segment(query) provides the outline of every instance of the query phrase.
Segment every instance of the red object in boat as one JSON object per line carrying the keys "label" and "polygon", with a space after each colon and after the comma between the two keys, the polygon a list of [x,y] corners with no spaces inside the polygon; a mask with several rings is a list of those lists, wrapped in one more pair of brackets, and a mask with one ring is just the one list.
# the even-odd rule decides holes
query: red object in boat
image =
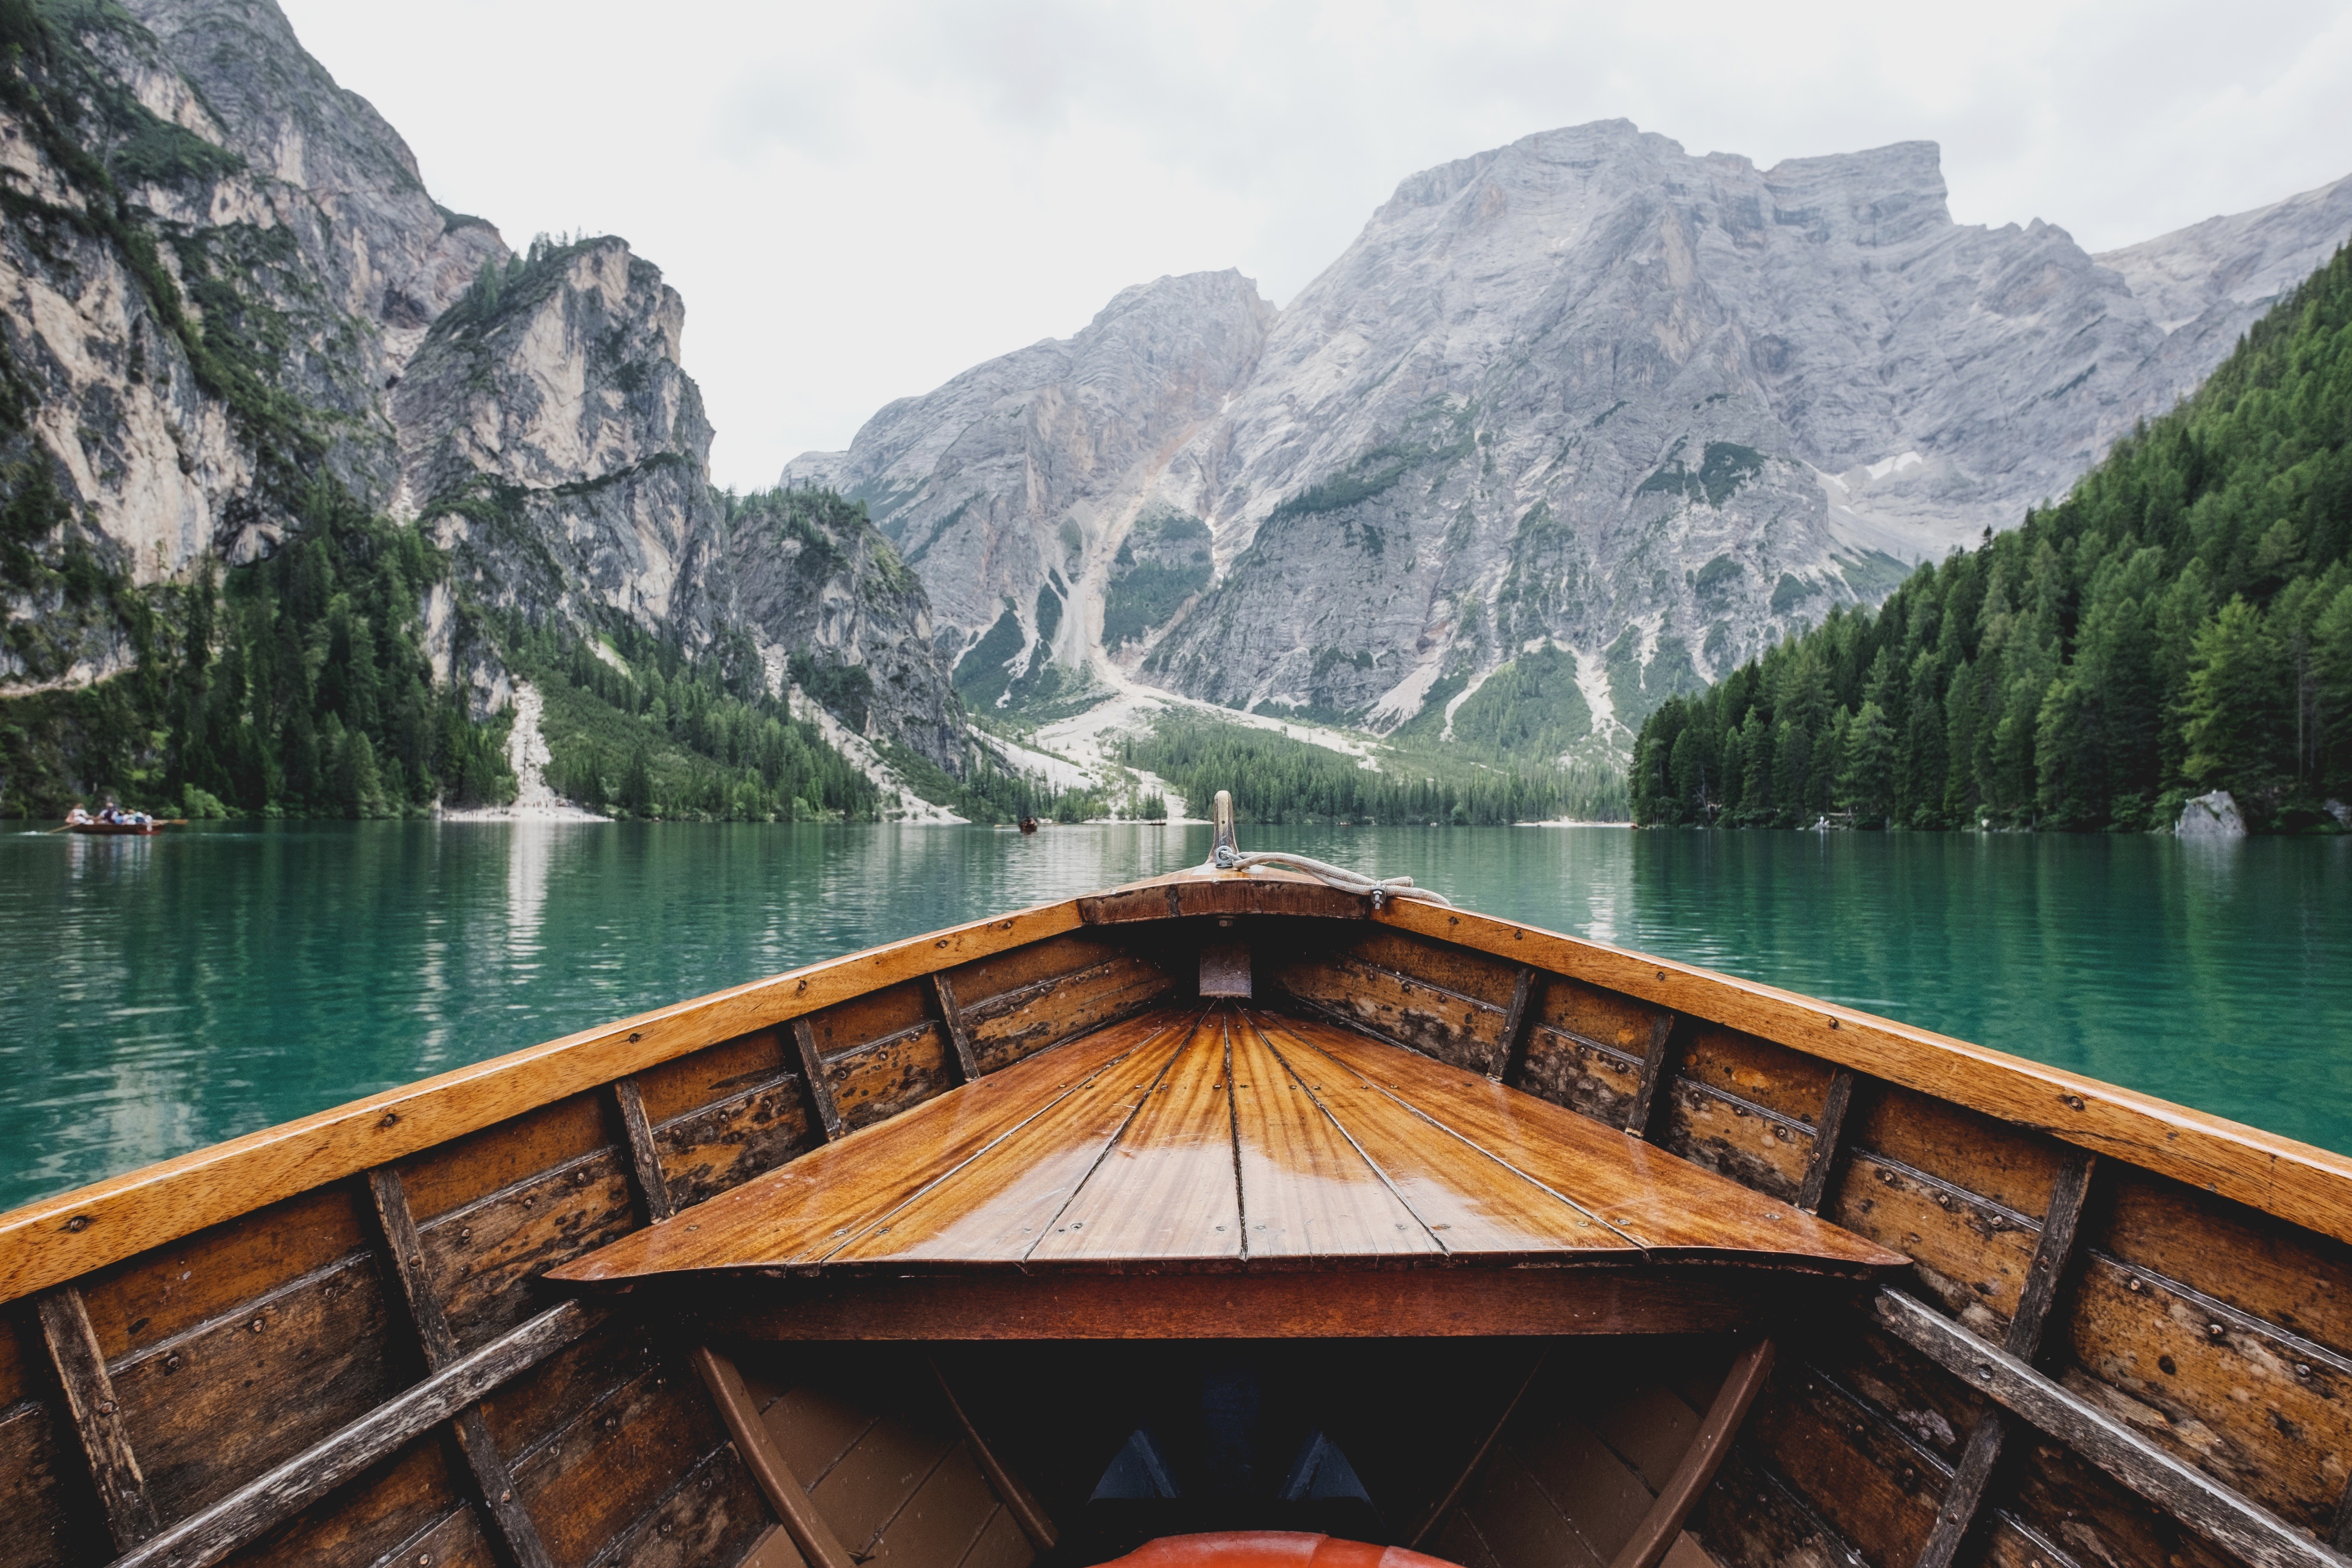
{"label": "red object in boat", "polygon": [[1456,1568],[1453,1563],[1401,1547],[1387,1547],[1307,1532],[1263,1531],[1214,1532],[1158,1538],[1102,1568]]}

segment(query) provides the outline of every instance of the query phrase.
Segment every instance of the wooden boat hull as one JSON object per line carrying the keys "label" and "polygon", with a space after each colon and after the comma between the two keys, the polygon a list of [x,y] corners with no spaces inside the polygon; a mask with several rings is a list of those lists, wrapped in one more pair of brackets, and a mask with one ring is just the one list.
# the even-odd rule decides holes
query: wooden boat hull
{"label": "wooden boat hull", "polygon": [[113,837],[152,836],[160,830],[161,824],[89,823],[67,825],[67,831],[79,835]]}
{"label": "wooden boat hull", "polygon": [[[567,1037],[0,1215],[2,1563],[242,1561],[850,1563],[856,1555],[980,1568],[1113,1553],[1087,1494],[1107,1455],[1052,1442],[1059,1416],[1101,1438],[1105,1389],[1194,1387],[1221,1373],[1170,1342],[811,1346],[563,1296],[545,1273],[938,1096],[1198,989],[1204,946],[1245,942],[1262,1004],[1349,1027],[1504,1082],[1903,1253],[1909,1273],[1770,1321],[1779,1363],[1717,1420],[1722,1370],[1757,1339],[1313,1338],[1258,1368],[1325,1366],[1318,1415],[1361,1468],[1386,1537],[1484,1568],[1612,1562],[1763,1563],[2339,1564],[2352,1419],[2352,1162],[2128,1091],[1769,987],[1470,913],[1262,875],[1186,876],[965,924]],[[1390,1398],[1400,1445],[1340,1408],[1370,1383]],[[1518,1403],[1541,1347],[1582,1373]]]}

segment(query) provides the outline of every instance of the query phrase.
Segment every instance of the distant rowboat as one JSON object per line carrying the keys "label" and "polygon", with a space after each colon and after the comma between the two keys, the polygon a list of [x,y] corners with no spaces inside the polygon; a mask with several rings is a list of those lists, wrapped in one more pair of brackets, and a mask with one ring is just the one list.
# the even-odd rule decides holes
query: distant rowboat
{"label": "distant rowboat", "polygon": [[101,822],[70,823],[65,825],[65,830],[72,833],[95,836],[152,836],[164,826],[184,825],[185,819],[164,819],[134,824]]}

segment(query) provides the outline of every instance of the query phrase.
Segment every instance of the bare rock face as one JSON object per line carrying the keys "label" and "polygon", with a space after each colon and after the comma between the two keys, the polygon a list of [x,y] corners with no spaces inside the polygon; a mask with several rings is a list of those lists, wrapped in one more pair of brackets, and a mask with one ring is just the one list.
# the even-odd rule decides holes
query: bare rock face
{"label": "bare rock face", "polygon": [[[824,483],[865,500],[929,591],[944,655],[960,657],[1011,608],[1027,657],[1039,634],[1038,599],[1052,582],[1092,584],[1094,604],[1140,501],[1253,372],[1275,313],[1248,279],[1231,271],[1164,278],[1124,290],[1074,338],[1042,342],[966,373],[929,395],[892,404],[866,424],[847,453],[803,455],[785,469],[784,483]],[[1065,616],[1047,637],[1076,668],[1100,618],[1082,626]]]}
{"label": "bare rock face", "polygon": [[[789,676],[868,740],[901,742],[950,770],[962,766],[961,709],[931,649],[929,610],[919,585],[857,509],[825,498],[759,498],[735,504],[714,493],[707,474],[712,433],[698,388],[680,364],[685,305],[654,266],[611,237],[534,247],[496,289],[479,284],[440,317],[416,353],[393,402],[403,447],[401,496],[451,556],[463,594],[474,605],[574,626],[587,636],[615,616],[700,649],[730,634],[749,637],[780,690]],[[453,639],[441,636],[432,649],[446,671]]]}
{"label": "bare rock face", "polygon": [[[382,397],[430,320],[459,292],[484,258],[506,254],[495,228],[440,212],[424,191],[409,150],[364,101],[338,89],[296,44],[282,15],[262,0],[133,0],[127,5],[45,12],[62,39],[24,59],[16,91],[0,105],[0,174],[16,197],[0,237],[0,356],[17,418],[0,418],[0,461],[58,491],[58,534],[32,544],[51,564],[79,548],[134,585],[181,579],[204,560],[249,561],[293,527],[290,499],[303,476],[324,468],[364,499],[383,500],[397,472],[396,441]],[[103,678],[128,663],[130,648],[66,601],[38,590],[8,596],[13,635],[0,645],[0,691]],[[149,276],[122,244],[134,235],[148,247]],[[95,178],[102,167],[122,199],[118,208]]]}
{"label": "bare rock face", "polygon": [[[2048,223],[1995,228],[1954,224],[1932,142],[1758,167],[1609,121],[1544,133],[1408,178],[1345,252],[1275,320],[1254,352],[1171,366],[1099,336],[1032,347],[877,414],[845,454],[799,460],[867,496],[931,590],[942,621],[969,638],[1006,612],[1024,620],[1055,565],[1069,584],[1058,657],[1124,664],[1146,680],[1218,702],[1370,724],[1444,726],[1486,679],[1538,650],[1575,672],[1545,676],[1599,750],[1613,750],[1664,697],[1710,679],[1837,605],[1875,605],[1906,572],[2060,494],[2123,433],[2199,383],[2271,296],[2294,285],[2352,228],[2352,184],[2096,258]],[[1123,528],[1152,508],[1202,520],[1213,532],[1215,583],[1162,628],[1104,652],[1098,632]],[[1134,392],[1174,375],[1197,426],[1172,448],[1113,437],[1144,419]],[[1090,334],[1124,310],[1193,307],[1178,279],[1122,295]],[[1049,479],[1104,447],[1083,489]],[[1153,342],[1226,342],[1156,324]],[[1057,562],[1054,531],[1067,521],[1078,537]],[[1087,397],[1060,395],[1081,361]]]}
{"label": "bare rock face", "polygon": [[422,608],[438,674],[469,679],[486,703],[509,690],[484,639],[456,637],[467,611],[509,612],[590,632],[618,618],[699,651],[721,637],[749,639],[782,682],[797,658],[802,687],[854,699],[853,727],[961,770],[963,728],[919,586],[856,509],[808,507],[792,529],[737,517],[708,482],[711,426],[680,358],[685,307],[656,269],[617,238],[536,243],[515,258],[490,226],[436,206],[399,135],[307,54],[271,0],[130,0],[120,7],[46,8],[56,37],[0,99],[0,175],[15,195],[0,242],[0,500],[26,549],[0,555],[0,694],[105,679],[132,662],[130,640],[87,588],[93,573],[136,586],[186,582],[211,564],[250,562],[300,526],[304,492],[323,474],[362,506],[428,529],[454,566]]}
{"label": "bare rock face", "polygon": [[678,364],[685,307],[654,266],[634,256],[622,239],[606,237],[564,246],[535,247],[520,274],[494,291],[479,288],[440,319],[417,353],[393,401],[403,444],[401,499],[462,562],[474,595],[485,605],[590,622],[600,609],[659,627],[689,609],[719,531],[705,473],[712,433],[696,387]]}

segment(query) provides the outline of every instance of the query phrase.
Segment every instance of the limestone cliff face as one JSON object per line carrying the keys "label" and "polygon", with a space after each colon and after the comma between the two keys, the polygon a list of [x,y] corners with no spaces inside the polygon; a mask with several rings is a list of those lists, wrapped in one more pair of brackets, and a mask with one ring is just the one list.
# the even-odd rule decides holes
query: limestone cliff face
{"label": "limestone cliff face", "polygon": [[[730,633],[749,636],[779,683],[794,678],[867,740],[901,742],[952,770],[962,763],[961,710],[930,645],[929,606],[886,540],[851,506],[764,496],[733,505],[713,492],[707,475],[712,428],[680,360],[685,305],[655,267],[610,237],[563,244],[538,243],[496,285],[478,284],[434,323],[392,400],[403,456],[397,511],[415,514],[452,557],[457,594],[480,605],[570,624],[589,634],[614,616],[700,648]],[[445,626],[447,605],[436,601],[433,627]],[[436,635],[434,651],[446,661],[451,639]]]}
{"label": "limestone cliff face", "polygon": [[[1103,581],[1140,500],[1253,372],[1275,312],[1245,277],[1228,271],[1164,278],[1124,290],[1072,339],[1045,341],[971,370],[926,396],[893,403],[866,424],[847,453],[804,455],[785,470],[785,483],[822,482],[865,500],[929,590],[944,656],[953,660],[1010,612],[1025,649],[1037,641],[1039,596],[1074,581]],[[1050,609],[1047,642],[1062,644],[1066,664],[1078,664],[1089,628]]]}
{"label": "limestone cliff face", "polygon": [[[361,99],[340,90],[299,48],[275,6],[228,0],[132,0],[128,6],[45,10],[46,32],[20,5],[20,53],[0,100],[0,177],[9,217],[0,236],[0,342],[16,418],[0,418],[0,457],[22,478],[31,463],[60,493],[60,531],[27,542],[48,566],[77,543],[137,585],[181,578],[205,558],[248,561],[285,533],[299,475],[324,468],[362,496],[382,495],[396,471],[396,442],[380,396],[434,315],[454,299],[483,258],[505,253],[494,228],[445,216],[424,192],[408,150]],[[0,652],[0,689],[93,679],[123,667],[130,649],[110,628],[79,616],[37,571],[9,584],[8,620],[20,630]]]}
{"label": "limestone cliff face", "polygon": [[464,604],[592,629],[616,616],[693,647],[746,636],[783,672],[798,655],[814,688],[859,694],[856,727],[961,768],[962,727],[920,590],[859,514],[810,515],[796,533],[739,526],[708,481],[710,424],[680,360],[685,306],[655,268],[614,237],[509,250],[490,226],[436,206],[399,135],[309,57],[270,0],[131,0],[119,7],[42,7],[0,0],[20,55],[0,92],[0,491],[10,535],[0,559],[0,694],[103,679],[132,661],[124,620],[99,600],[266,555],[294,529],[322,475],[362,507],[429,530],[453,567],[423,608],[438,673],[504,691],[478,638],[456,671],[452,631]]}
{"label": "limestone cliff face", "polygon": [[[1165,458],[1141,456],[1089,495],[1089,551],[1115,552],[1122,522],[1149,511],[1202,519],[1213,531],[1215,583],[1166,627],[1094,657],[1196,698],[1390,727],[1419,721],[1433,729],[1495,671],[1537,648],[1572,654],[1594,747],[1612,750],[1662,697],[1715,676],[1838,603],[1876,603],[1911,564],[2020,521],[2028,505],[2062,493],[2123,432],[2201,381],[2269,297],[2298,281],[2352,230],[2352,184],[2097,258],[2048,223],[1990,228],[1953,223],[1931,142],[1759,167],[1610,121],[1545,133],[1408,178],[1341,257],[1282,311],[1221,405]],[[981,524],[947,563],[914,559],[938,599],[977,562],[1034,548],[1036,512],[1012,529],[992,521],[1028,504],[1037,463],[956,470],[944,456],[987,426],[969,389],[1037,384],[1041,344],[877,415],[845,456],[801,462],[861,487],[890,520],[915,475],[957,513],[944,538]],[[1076,405],[1056,449],[1079,451],[1130,412],[1107,397]],[[1099,626],[1104,574],[1073,574],[1065,640]],[[958,611],[970,628],[1017,586],[993,581]]]}
{"label": "limestone cliff face", "polygon": [[496,287],[477,287],[435,324],[395,391],[392,405],[403,448],[396,511],[419,516],[460,564],[460,575],[480,604],[589,623],[603,610],[658,628],[680,621],[708,634],[705,577],[721,532],[705,475],[712,433],[697,389],[679,364],[684,304],[656,269],[615,237],[538,247]]}

